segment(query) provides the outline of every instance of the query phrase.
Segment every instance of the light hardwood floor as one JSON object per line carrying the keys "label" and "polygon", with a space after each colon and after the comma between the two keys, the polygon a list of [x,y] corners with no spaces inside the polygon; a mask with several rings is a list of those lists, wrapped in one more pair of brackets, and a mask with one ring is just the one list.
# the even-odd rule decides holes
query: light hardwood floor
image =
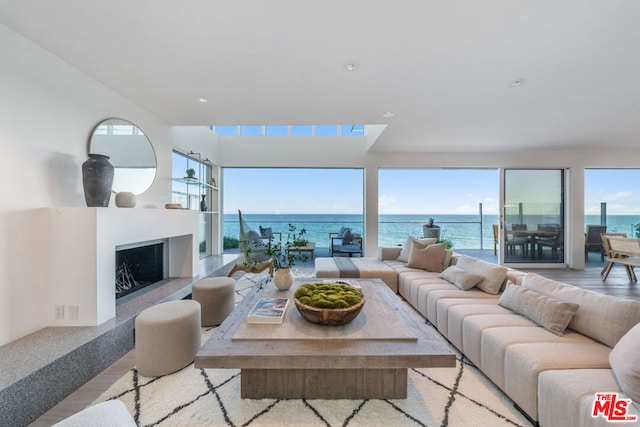
{"label": "light hardwood floor", "polygon": [[[630,299],[640,299],[640,285],[629,280],[623,267],[615,266],[606,281],[602,281],[600,274],[602,265],[597,254],[590,254],[590,261],[584,270],[556,269],[520,269],[535,272],[549,278],[557,280],[600,293]],[[81,410],[89,405],[129,370],[135,366],[135,350],[132,350],[112,365],[69,396],[30,425],[34,427],[42,427],[49,426]],[[308,274],[313,271],[312,263],[298,267],[299,272]],[[490,255],[483,254],[482,258],[491,261],[492,251]],[[238,278],[242,272],[233,277]]]}

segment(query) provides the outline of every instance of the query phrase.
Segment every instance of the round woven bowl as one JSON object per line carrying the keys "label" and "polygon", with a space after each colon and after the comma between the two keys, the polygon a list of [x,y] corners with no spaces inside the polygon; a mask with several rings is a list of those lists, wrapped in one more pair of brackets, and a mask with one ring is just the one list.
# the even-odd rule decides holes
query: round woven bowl
{"label": "round woven bowl", "polygon": [[341,326],[347,324],[357,317],[363,307],[366,299],[364,297],[356,304],[347,308],[338,308],[334,309],[313,307],[302,303],[295,297],[294,300],[296,307],[303,318],[310,322],[317,324],[331,326]]}

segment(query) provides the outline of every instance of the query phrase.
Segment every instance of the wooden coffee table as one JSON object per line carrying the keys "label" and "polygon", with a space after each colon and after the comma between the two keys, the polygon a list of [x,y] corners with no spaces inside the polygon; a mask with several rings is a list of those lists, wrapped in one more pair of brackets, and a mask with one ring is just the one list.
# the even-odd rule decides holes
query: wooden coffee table
{"label": "wooden coffee table", "polygon": [[[455,367],[455,356],[444,343],[442,337],[425,326],[425,320],[395,294],[379,279],[343,280],[361,286],[366,299],[363,309],[356,319],[347,325],[337,327],[312,324],[301,317],[293,302],[293,292],[300,284],[322,281],[322,279],[297,280],[290,291],[278,291],[271,281],[262,290],[255,286],[197,353],[195,359],[195,368],[239,368],[241,372],[241,397],[255,399],[270,398],[341,399],[403,399],[407,397],[407,385],[408,367]],[[282,324],[276,325],[246,323],[246,314],[260,297],[289,297],[290,301]]]}

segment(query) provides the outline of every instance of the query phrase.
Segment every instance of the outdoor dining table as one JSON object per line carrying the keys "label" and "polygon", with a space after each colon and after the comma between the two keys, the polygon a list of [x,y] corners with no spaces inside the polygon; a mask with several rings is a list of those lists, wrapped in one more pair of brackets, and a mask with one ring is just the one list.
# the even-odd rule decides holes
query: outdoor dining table
{"label": "outdoor dining table", "polygon": [[551,237],[558,236],[558,231],[540,230],[510,230],[509,233],[511,233],[516,237],[527,237],[530,243],[530,255],[533,260],[536,256],[536,246],[540,237]]}

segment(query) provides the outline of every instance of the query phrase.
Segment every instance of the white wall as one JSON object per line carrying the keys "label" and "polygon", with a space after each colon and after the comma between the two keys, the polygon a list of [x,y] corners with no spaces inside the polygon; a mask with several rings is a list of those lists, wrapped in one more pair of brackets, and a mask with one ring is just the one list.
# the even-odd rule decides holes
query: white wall
{"label": "white wall", "polygon": [[[158,172],[152,188],[138,197],[138,207],[163,207],[171,198],[171,168],[172,130],[166,123],[5,27],[0,25],[0,179],[2,188],[0,205],[0,345],[37,330],[45,326],[48,313],[44,309],[46,290],[45,270],[48,259],[48,243],[42,236],[46,235],[46,225],[37,221],[35,212],[38,208],[86,206],[82,188],[81,165],[87,158],[88,138],[95,125],[106,118],[115,117],[131,121],[144,131],[153,145],[158,159]],[[112,198],[110,206],[116,208]]]}

